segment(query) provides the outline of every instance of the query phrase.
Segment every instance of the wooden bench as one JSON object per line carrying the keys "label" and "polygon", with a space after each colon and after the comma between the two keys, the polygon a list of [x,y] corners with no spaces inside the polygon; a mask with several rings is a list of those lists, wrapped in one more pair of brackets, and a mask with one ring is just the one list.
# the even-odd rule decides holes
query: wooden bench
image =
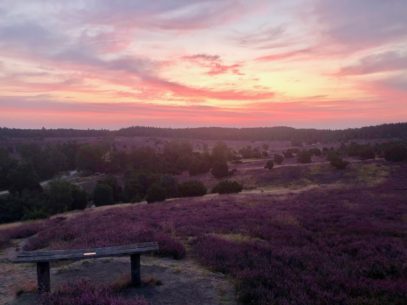
{"label": "wooden bench", "polygon": [[94,258],[130,256],[131,266],[131,277],[132,285],[139,286],[141,282],[140,269],[140,255],[151,252],[158,251],[159,248],[157,242],[146,242],[148,243],[143,243],[121,246],[99,248],[87,249],[57,250],[41,251],[24,251],[18,252],[16,258],[12,261],[15,263],[37,263],[37,277],[38,291],[39,293],[50,292],[51,285],[50,280],[50,262],[66,260],[78,260]]}

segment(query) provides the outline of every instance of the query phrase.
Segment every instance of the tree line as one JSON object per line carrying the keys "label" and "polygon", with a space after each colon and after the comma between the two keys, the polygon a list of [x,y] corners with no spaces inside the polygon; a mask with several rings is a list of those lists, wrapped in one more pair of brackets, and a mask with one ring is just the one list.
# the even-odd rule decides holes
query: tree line
{"label": "tree line", "polygon": [[0,128],[0,138],[36,138],[59,137],[65,138],[76,137],[103,137],[126,136],[131,137],[135,136],[179,138],[192,139],[225,140],[242,140],[251,141],[255,140],[268,141],[274,140],[303,141],[313,143],[318,142],[339,141],[343,141],[359,139],[407,139],[407,123],[394,123],[358,128],[354,128],[338,130],[322,129],[299,129],[288,127],[233,128],[210,127],[194,128],[182,128],[178,129],[135,126],[112,131],[106,130],[94,130],[90,129],[86,130],[66,129],[20,129]]}

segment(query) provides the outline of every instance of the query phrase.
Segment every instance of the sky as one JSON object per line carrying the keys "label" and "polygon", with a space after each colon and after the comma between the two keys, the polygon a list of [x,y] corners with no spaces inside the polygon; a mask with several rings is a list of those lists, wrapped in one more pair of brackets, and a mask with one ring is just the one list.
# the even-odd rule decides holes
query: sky
{"label": "sky", "polygon": [[234,127],[279,126],[326,128],[335,129],[407,121],[407,0],[399,0],[131,0],[0,0],[0,126],[22,128],[97,128],[116,129],[129,126],[179,127],[222,126]]}

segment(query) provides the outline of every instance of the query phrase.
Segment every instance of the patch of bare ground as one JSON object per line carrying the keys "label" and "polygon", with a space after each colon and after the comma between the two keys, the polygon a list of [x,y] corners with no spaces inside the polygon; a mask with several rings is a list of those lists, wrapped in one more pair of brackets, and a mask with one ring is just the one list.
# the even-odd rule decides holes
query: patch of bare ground
{"label": "patch of bare ground", "polygon": [[[225,275],[211,272],[202,268],[191,260],[187,259],[178,261],[170,259],[142,256],[141,262],[143,286],[138,288],[131,288],[128,284],[130,280],[130,263],[128,258],[114,258],[90,260],[68,263],[60,263],[52,265],[51,272],[52,289],[57,290],[62,284],[81,279],[86,279],[97,285],[108,285],[114,287],[118,293],[126,298],[131,298],[142,295],[151,305],[193,305],[197,304],[208,305],[236,305],[234,286]],[[13,248],[8,248],[1,254],[0,263],[0,304],[13,305],[39,305],[39,298],[35,292],[36,282],[35,265],[17,265],[10,263],[9,259],[15,254]]]}

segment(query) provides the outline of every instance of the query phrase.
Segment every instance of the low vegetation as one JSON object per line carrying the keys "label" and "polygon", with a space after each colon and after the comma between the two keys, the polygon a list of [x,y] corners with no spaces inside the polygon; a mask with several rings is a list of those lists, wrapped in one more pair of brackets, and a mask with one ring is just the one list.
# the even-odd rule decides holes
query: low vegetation
{"label": "low vegetation", "polygon": [[110,287],[95,287],[90,281],[84,280],[78,280],[78,281],[64,285],[55,292],[53,292],[44,296],[41,301],[41,305],[118,305],[148,305],[148,302],[144,299],[140,297],[136,298],[128,299],[118,296],[116,291]]}
{"label": "low vegetation", "polygon": [[274,164],[273,160],[268,160],[265,166],[263,167],[269,170],[273,169],[274,165]]}
{"label": "low vegetation", "polygon": [[[406,223],[402,216],[406,213],[404,193],[394,193],[393,181],[379,187],[325,191],[313,191],[278,199],[269,199],[266,203],[263,197],[254,195],[250,197],[219,197],[203,200],[197,199],[193,201],[181,199],[162,205],[131,206],[123,208],[84,213],[75,217],[47,223],[37,234],[29,239],[25,249],[56,248],[82,248],[86,246],[99,246],[116,245],[157,239],[160,246],[160,255],[181,258],[185,255],[185,243],[194,257],[210,269],[230,275],[235,279],[239,300],[244,304],[266,305],[271,304],[374,304],[403,305],[406,296],[403,284],[406,280],[405,265],[407,254],[404,246]],[[238,240],[222,237],[228,235],[245,236]]]}
{"label": "low vegetation", "polygon": [[236,181],[232,181],[227,180],[219,182],[212,190],[212,193],[227,194],[234,193],[238,193],[242,191],[243,190],[243,186],[239,183]]}

